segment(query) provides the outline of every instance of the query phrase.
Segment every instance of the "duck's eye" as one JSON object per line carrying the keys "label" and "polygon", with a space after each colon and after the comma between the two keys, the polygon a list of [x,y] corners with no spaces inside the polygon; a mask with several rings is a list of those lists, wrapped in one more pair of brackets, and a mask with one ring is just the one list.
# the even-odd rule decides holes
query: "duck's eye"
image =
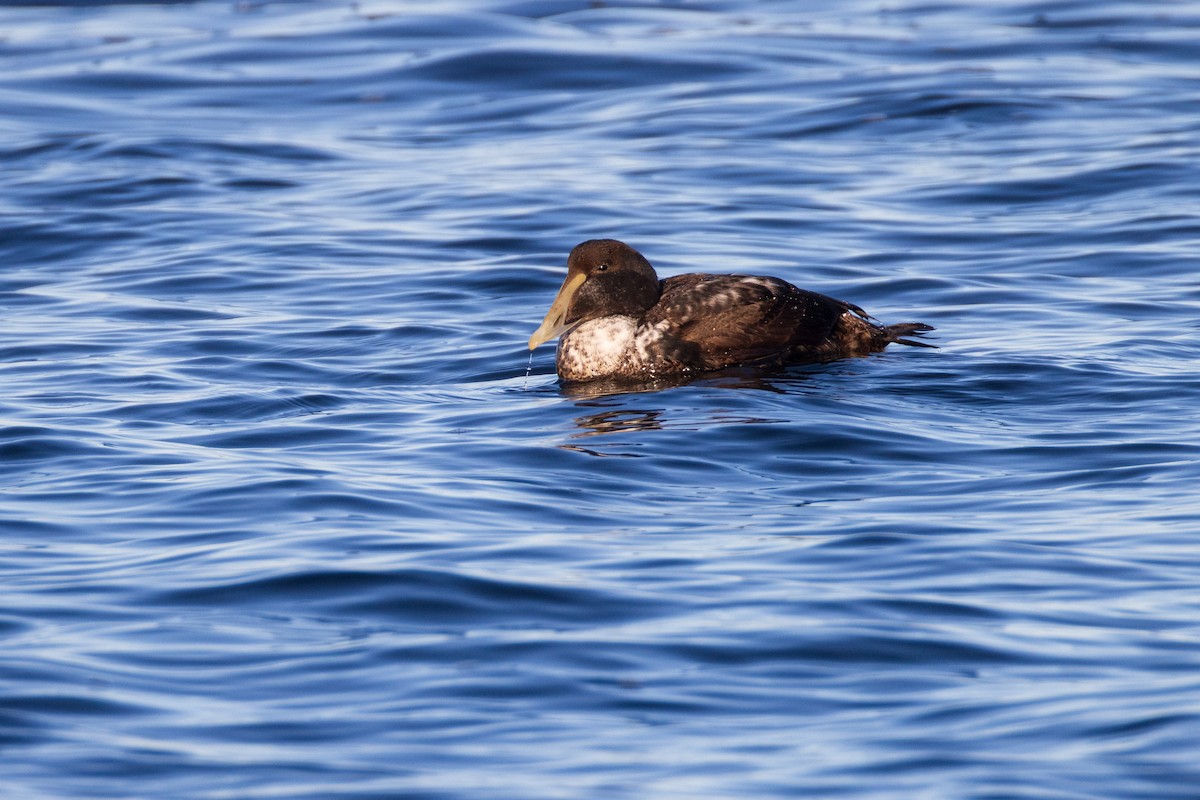
{"label": "duck's eye", "polygon": [[596,266],[596,270],[600,272],[606,271],[609,266],[607,263],[602,263]]}

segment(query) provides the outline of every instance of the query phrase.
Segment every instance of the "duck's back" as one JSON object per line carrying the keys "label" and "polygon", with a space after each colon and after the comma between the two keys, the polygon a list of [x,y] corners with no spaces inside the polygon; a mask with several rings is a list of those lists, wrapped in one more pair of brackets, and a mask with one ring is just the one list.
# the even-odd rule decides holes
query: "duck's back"
{"label": "duck's back", "polygon": [[[687,274],[661,280],[662,293],[658,304],[647,313],[647,323],[664,327],[676,337],[696,345],[704,369],[715,369],[734,364],[778,363],[841,357],[846,345],[858,349],[862,335],[878,328],[866,321],[864,313],[855,306],[821,294],[800,289],[779,278],[741,275]],[[844,320],[848,315],[861,325]],[[848,335],[856,341],[842,342]]]}

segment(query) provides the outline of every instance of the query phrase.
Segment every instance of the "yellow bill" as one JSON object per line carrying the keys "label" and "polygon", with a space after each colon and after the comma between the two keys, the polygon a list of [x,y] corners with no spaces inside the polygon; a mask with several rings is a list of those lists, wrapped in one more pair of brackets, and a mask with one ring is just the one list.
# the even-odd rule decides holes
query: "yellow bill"
{"label": "yellow bill", "polygon": [[571,327],[565,321],[568,311],[577,291],[587,279],[587,275],[582,273],[569,276],[564,282],[540,326],[531,336],[529,340],[529,348],[531,351],[546,341],[556,338]]}

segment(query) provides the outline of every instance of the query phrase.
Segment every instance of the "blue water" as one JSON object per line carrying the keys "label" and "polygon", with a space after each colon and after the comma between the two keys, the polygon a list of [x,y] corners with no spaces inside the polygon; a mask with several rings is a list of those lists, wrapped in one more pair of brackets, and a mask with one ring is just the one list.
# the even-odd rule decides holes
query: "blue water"
{"label": "blue water", "polygon": [[[1200,798],[1200,5],[1183,2],[578,2],[570,0],[5,5],[0,10],[0,767],[4,798],[621,798]],[[872,357],[769,374],[737,373],[632,392],[574,391],[555,382],[552,347],[524,348],[559,285],[570,246],[599,235],[628,240],[667,275],[692,270],[767,273],[860,304],[882,320],[933,323],[941,350],[896,347]]]}

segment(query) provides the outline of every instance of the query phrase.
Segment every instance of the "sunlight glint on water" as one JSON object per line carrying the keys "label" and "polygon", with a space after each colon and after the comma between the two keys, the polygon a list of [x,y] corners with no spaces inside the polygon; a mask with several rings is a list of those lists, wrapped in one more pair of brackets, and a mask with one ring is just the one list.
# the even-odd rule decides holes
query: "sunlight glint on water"
{"label": "sunlight glint on water", "polygon": [[[0,609],[0,718],[6,793],[24,798],[447,798],[914,797],[1195,798],[1200,700],[1195,487],[1200,476],[1197,291],[1200,17],[1186,4],[613,3],[461,0],[430,9],[414,2],[9,6],[0,9],[0,304],[0,541],[5,578]],[[766,273],[858,304],[882,319],[933,323],[941,350],[894,349],[874,357],[767,374],[744,371],[637,388],[559,386],[551,347],[526,347],[562,280],[570,247],[593,236],[628,240],[666,276],[689,271]]]}

